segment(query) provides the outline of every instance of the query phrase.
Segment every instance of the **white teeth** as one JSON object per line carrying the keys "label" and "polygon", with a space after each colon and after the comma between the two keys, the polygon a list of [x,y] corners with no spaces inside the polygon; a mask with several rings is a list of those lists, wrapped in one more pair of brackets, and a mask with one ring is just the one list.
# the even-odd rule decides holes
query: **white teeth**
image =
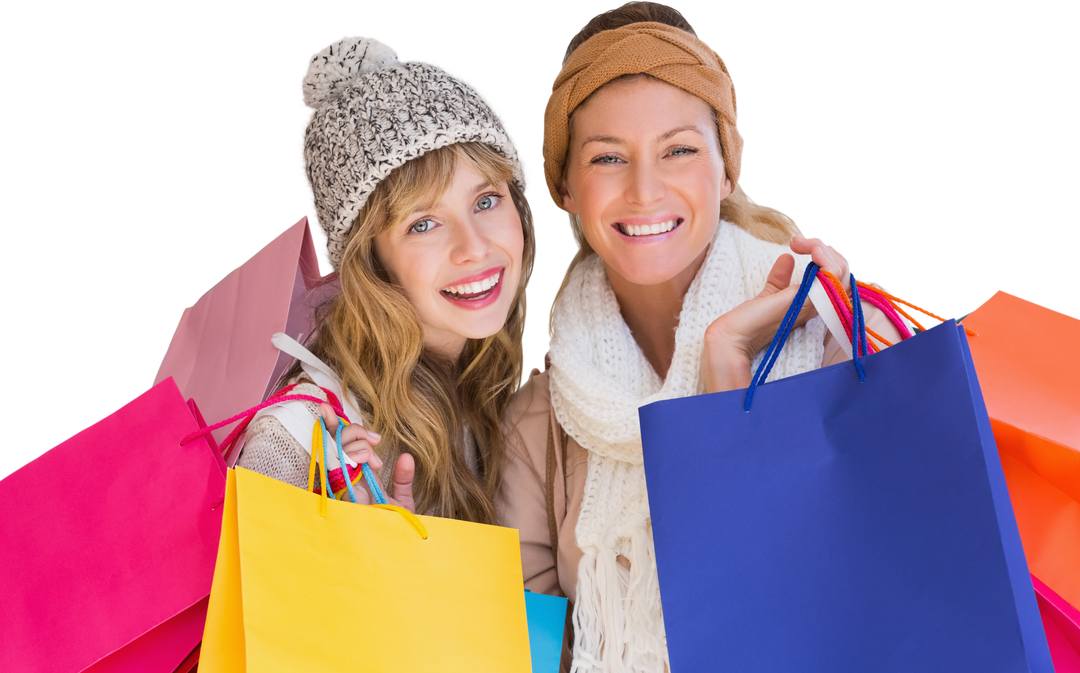
{"label": "white teeth", "polygon": [[653,235],[668,232],[675,228],[677,220],[671,220],[660,223],[656,223],[649,225],[629,225],[619,224],[619,228],[622,233],[629,236]]}
{"label": "white teeth", "polygon": [[499,282],[500,273],[495,273],[490,276],[479,281],[452,286],[445,287],[442,291],[446,293],[455,295],[470,294],[476,294],[484,292],[492,288]]}

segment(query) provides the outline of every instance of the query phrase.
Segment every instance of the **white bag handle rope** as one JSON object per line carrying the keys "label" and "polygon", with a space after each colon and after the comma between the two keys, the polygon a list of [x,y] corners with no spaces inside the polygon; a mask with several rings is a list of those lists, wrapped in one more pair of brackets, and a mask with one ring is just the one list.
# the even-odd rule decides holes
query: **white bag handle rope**
{"label": "white bag handle rope", "polygon": [[[271,343],[282,352],[298,360],[304,372],[315,385],[335,393],[342,404],[344,410],[350,421],[363,427],[362,415],[358,404],[352,395],[343,393],[340,380],[329,367],[295,339],[279,331],[271,337]],[[290,401],[262,409],[255,417],[254,421],[263,416],[272,416],[277,419],[310,456],[312,452],[312,426],[315,421],[304,402]],[[327,451],[325,456],[327,468],[331,470],[342,468],[339,457],[335,451]],[[345,461],[351,468],[359,465],[345,453]]]}

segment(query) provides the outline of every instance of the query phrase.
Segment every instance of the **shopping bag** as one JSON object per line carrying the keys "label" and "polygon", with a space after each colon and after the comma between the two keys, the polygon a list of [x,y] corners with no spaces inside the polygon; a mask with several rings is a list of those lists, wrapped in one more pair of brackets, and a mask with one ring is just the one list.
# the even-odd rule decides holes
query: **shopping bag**
{"label": "shopping bag", "polygon": [[173,673],[195,673],[198,669],[198,665],[201,643],[183,660]]}
{"label": "shopping bag", "polygon": [[[166,380],[102,421],[81,432],[0,481],[0,596],[0,671],[173,672],[201,639],[216,554],[225,488],[224,464],[204,439],[180,446],[180,440],[199,428],[198,423],[172,380]],[[46,417],[26,422],[48,422]]]}
{"label": "shopping bag", "polygon": [[[314,308],[335,291],[336,286],[320,278],[317,260],[307,222],[305,218],[279,236],[243,265],[228,275],[184,312],[156,377],[156,383],[173,376],[184,396],[197,399],[207,418],[222,419],[239,409],[251,408],[267,397],[291,360],[272,345],[270,339],[275,332],[284,332],[302,343],[314,327]],[[214,435],[222,443],[228,431],[222,429]],[[231,465],[239,453],[235,452],[228,458]]]}
{"label": "shopping bag", "polygon": [[1044,628],[1046,634],[1056,673],[1080,673],[1080,611],[1069,604],[1033,574],[1032,579]]}
{"label": "shopping bag", "polygon": [[560,669],[568,602],[566,598],[535,593],[526,591],[525,598],[529,635],[529,643],[531,654],[532,673],[557,673]]}
{"label": "shopping bag", "polygon": [[[984,395],[1029,564],[1036,558],[1066,584],[1074,579],[1077,561],[1069,558],[1068,547],[1078,541],[1076,503],[1056,486],[1075,491],[1080,485],[1076,468],[1080,454],[1039,434],[1068,438],[1077,434],[1077,394],[1070,380],[1080,373],[1079,358],[1027,354],[1024,343],[1038,343],[1039,337],[1051,333],[1058,342],[1072,343],[1080,336],[1080,322],[1000,292],[978,312],[975,322],[982,334],[968,328],[973,358]],[[1056,672],[1080,672],[1080,613],[1033,574],[1032,579],[1044,628]],[[920,330],[924,330],[905,309],[905,305],[938,320],[945,320],[873,286],[858,283],[860,299],[872,303],[884,312],[905,339],[911,336],[901,314]],[[852,305],[838,279],[823,271],[818,271],[828,281],[823,284],[842,328],[851,339]],[[1038,430],[1030,433],[1019,429],[1018,425]]]}
{"label": "shopping bag", "polygon": [[242,468],[229,471],[221,537],[199,667],[200,673],[299,671],[530,671],[530,655],[517,531],[443,518],[407,515],[402,509],[380,505],[364,506],[333,500],[284,484]]}
{"label": "shopping bag", "polygon": [[1080,355],[1075,348],[1080,342],[1080,321],[1001,292],[963,320],[975,334],[969,340],[973,360],[982,388],[1031,572],[1074,607],[1080,607]]}
{"label": "shopping bag", "polygon": [[[640,408],[640,418],[651,519],[672,673],[700,670],[943,671],[1052,671],[1052,664],[989,423],[963,333],[952,320],[875,354],[749,389],[659,402]],[[808,286],[805,281],[795,305],[796,313]]]}

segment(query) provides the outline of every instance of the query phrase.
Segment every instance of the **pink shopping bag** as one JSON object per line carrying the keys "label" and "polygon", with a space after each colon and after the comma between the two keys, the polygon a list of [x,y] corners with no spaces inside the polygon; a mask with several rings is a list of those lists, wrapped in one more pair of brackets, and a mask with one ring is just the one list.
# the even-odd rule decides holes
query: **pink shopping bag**
{"label": "pink shopping bag", "polygon": [[[185,310],[156,377],[156,383],[172,376],[184,396],[196,399],[207,418],[213,421],[225,418],[239,410],[253,407],[264,400],[291,359],[277,350],[269,340],[275,332],[284,332],[302,343],[312,330],[315,306],[335,290],[334,284],[323,283],[307,222],[305,217],[283,233],[202,296],[195,305]],[[229,430],[221,429],[214,434],[218,442],[222,442]],[[238,453],[233,452],[231,464]]]}
{"label": "pink shopping bag", "polygon": [[75,436],[0,481],[0,629],[0,670],[27,672],[173,672],[201,639],[219,538],[225,486],[225,463],[202,437],[181,446],[179,441],[201,427],[172,380],[166,380],[102,421]]}
{"label": "pink shopping bag", "polygon": [[1068,603],[1036,577],[1031,575],[1041,616],[1056,673],[1080,673],[1080,611]]}

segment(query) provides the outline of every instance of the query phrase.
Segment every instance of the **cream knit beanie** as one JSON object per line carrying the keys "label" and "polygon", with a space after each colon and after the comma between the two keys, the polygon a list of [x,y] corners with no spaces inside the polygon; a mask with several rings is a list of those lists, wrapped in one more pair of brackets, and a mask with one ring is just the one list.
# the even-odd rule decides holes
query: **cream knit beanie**
{"label": "cream knit beanie", "polygon": [[536,183],[533,166],[506,115],[484,87],[440,61],[403,55],[388,42],[362,33],[347,33],[309,52],[296,86],[297,101],[305,114],[297,129],[297,173],[303,186],[328,272],[339,268],[350,228],[377,184],[398,166],[429,151],[459,143],[487,143],[514,165],[514,182],[528,197]]}

